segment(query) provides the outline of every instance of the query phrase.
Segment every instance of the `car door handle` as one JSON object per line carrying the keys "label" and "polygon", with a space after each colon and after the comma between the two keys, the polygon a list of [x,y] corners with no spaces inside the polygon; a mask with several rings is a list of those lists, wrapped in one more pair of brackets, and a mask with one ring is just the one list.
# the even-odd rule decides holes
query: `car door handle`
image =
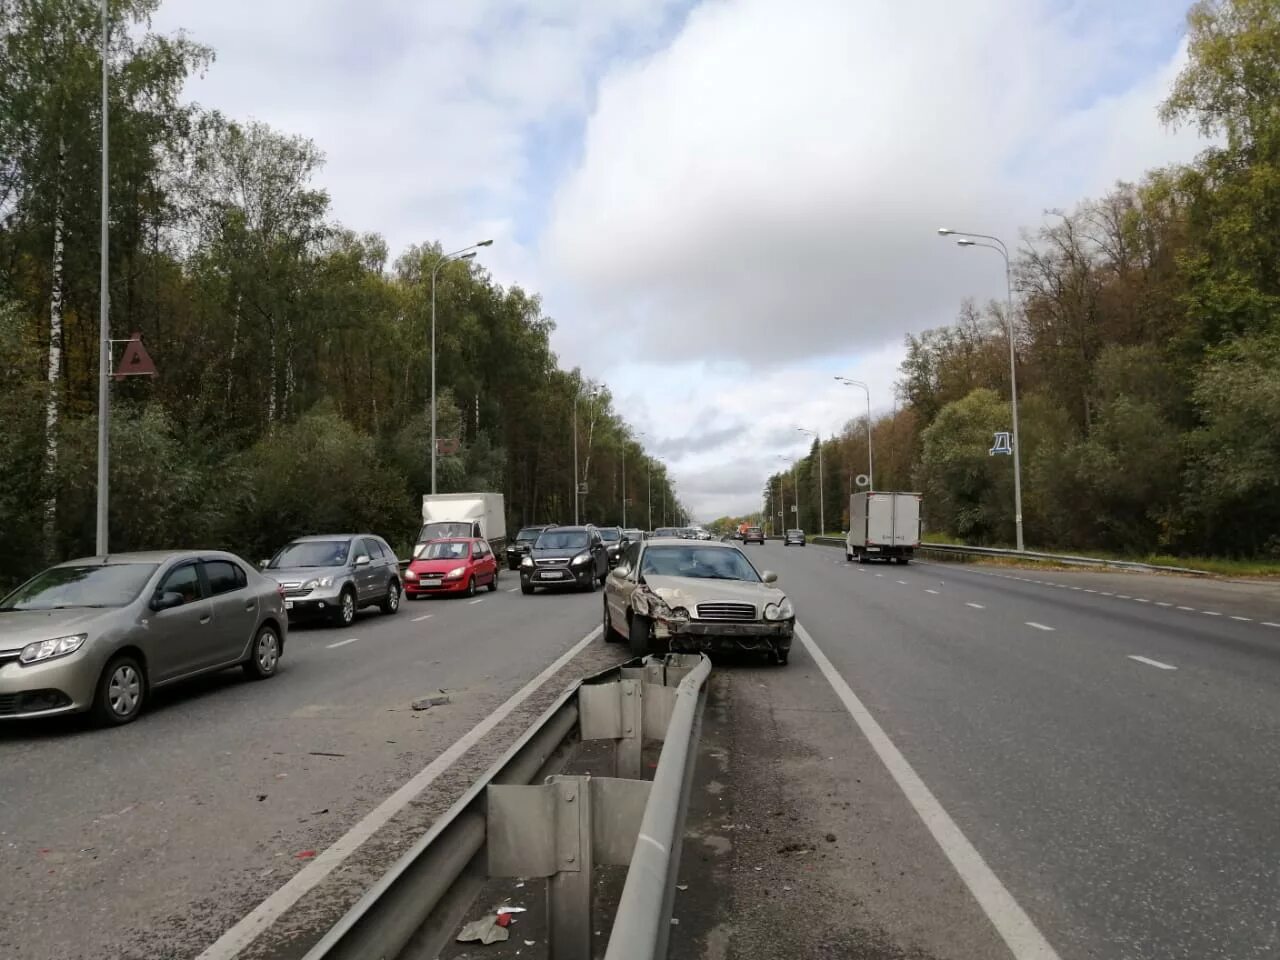
{"label": "car door handle", "polygon": [[199,624],[208,624],[211,620],[211,615],[203,615],[199,620]]}
{"label": "car door handle", "polygon": [[245,609],[250,612],[256,608],[256,600],[250,600],[245,603]]}

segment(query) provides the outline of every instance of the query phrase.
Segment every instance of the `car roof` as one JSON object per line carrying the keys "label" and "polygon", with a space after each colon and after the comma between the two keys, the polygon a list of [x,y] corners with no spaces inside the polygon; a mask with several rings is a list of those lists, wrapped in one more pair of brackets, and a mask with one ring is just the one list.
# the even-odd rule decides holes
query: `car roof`
{"label": "car roof", "polygon": [[592,525],[551,525],[545,529],[552,530],[570,532],[586,532],[593,528]]}
{"label": "car roof", "polygon": [[318,534],[301,536],[292,539],[288,543],[315,542],[321,542],[346,539],[352,539],[362,537],[374,537],[380,539],[376,534],[368,533],[336,533],[332,534]]}
{"label": "car roof", "polygon": [[[690,546],[690,539],[683,537],[656,537],[645,541],[646,546],[659,546],[663,545],[680,546]],[[694,541],[700,549],[708,548],[731,549],[737,550],[735,545],[714,540],[708,541]]]}
{"label": "car roof", "polygon": [[139,563],[149,563],[156,564],[178,559],[231,559],[242,563],[245,562],[235,555],[222,550],[161,550],[115,553],[105,556],[91,556],[65,560],[55,565],[60,567],[93,564],[106,566]]}

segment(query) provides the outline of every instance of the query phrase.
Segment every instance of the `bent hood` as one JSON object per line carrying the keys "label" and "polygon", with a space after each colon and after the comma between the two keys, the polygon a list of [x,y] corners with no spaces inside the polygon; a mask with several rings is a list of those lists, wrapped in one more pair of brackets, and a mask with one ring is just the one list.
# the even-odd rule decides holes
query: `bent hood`
{"label": "bent hood", "polygon": [[645,575],[645,583],[670,606],[682,606],[692,610],[698,603],[733,602],[752,603],[760,610],[771,603],[779,602],[784,596],[781,590],[769,584],[742,581],[651,575]]}

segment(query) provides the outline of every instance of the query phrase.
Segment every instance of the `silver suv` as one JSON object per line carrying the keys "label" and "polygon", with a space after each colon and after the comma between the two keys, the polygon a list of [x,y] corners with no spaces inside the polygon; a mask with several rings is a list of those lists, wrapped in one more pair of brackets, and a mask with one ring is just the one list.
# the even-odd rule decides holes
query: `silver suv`
{"label": "silver suv", "polygon": [[385,614],[397,613],[402,591],[398,562],[393,551],[383,539],[371,534],[340,534],[301,537],[290,542],[262,567],[263,574],[281,584],[290,621],[309,617],[327,619],[341,626],[351,625],[359,608],[377,603]]}

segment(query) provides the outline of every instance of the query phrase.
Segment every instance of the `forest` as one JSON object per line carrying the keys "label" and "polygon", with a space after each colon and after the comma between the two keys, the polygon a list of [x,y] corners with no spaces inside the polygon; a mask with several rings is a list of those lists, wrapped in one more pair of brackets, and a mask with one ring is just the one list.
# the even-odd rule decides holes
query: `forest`
{"label": "forest", "polygon": [[[237,120],[183,100],[184,81],[212,67],[214,52],[186,35],[160,36],[148,24],[160,0],[111,0],[109,52],[109,295],[112,339],[140,334],[160,374],[111,382],[110,550],[194,546],[223,547],[257,560],[297,534],[341,530],[377,531],[400,550],[411,542],[430,481],[430,305],[432,273],[437,267],[438,491],[489,490],[505,492],[509,524],[573,521],[573,423],[576,404],[585,520],[620,523],[624,472],[632,522],[642,521],[648,475],[655,508],[675,501],[663,467],[648,456],[602,386],[560,366],[549,340],[554,324],[532,292],[497,285],[476,261],[439,262],[445,253],[485,238],[455,238],[446,248],[430,237],[393,258],[383,238],[334,221],[326,193],[314,185],[324,159],[314,143],[260,123]],[[11,584],[54,560],[94,553],[97,432],[101,93],[100,4],[94,0],[0,0],[0,463],[0,585]]]}
{"label": "forest", "polygon": [[[908,337],[893,410],[871,423],[876,489],[920,491],[925,497],[927,534],[977,544],[1014,545],[1013,474],[1010,456],[990,456],[994,432],[1011,430],[1008,320],[1016,345],[1025,537],[1029,549],[1097,550],[1133,554],[1280,559],[1280,4],[1273,0],[1202,0],[1187,15],[1189,59],[1159,109],[1165,124],[1197,127],[1210,144],[1193,163],[1148,171],[1137,183],[1119,183],[1106,195],[1048,215],[1013,250],[1014,316],[1007,318],[1004,303],[963,303],[952,326]],[[828,531],[844,529],[854,477],[867,472],[866,421],[859,419],[823,442],[823,495]],[[777,519],[783,495],[789,512],[798,486],[803,529],[820,527],[817,444],[793,469],[771,476],[762,493],[765,512]]]}

